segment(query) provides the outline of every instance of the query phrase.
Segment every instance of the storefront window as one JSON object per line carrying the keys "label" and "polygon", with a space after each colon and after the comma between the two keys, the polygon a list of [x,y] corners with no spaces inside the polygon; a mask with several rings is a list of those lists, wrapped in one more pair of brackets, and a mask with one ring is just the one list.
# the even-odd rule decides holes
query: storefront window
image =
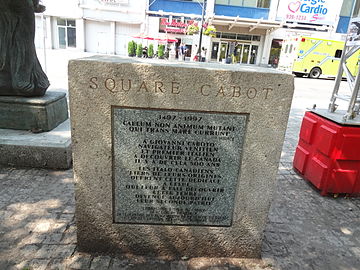
{"label": "storefront window", "polygon": [[238,34],[232,33],[220,32],[216,32],[216,38],[230,39],[239,40],[260,41],[261,37],[257,35]]}
{"label": "storefront window", "polygon": [[228,5],[229,4],[229,0],[216,0],[215,3],[216,4],[224,5]]}
{"label": "storefront window", "polygon": [[[273,67],[277,67],[277,65],[279,61],[281,51],[282,47],[282,44],[283,40],[279,39],[273,39],[272,42],[270,51],[270,55],[268,64],[272,65]],[[287,46],[285,50],[287,51]]]}
{"label": "storefront window", "polygon": [[212,48],[211,59],[221,61],[232,59],[233,63],[248,64],[256,64],[256,60],[259,46],[244,42],[234,41],[222,41],[220,42],[212,42]]}
{"label": "storefront window", "polygon": [[219,61],[221,61],[227,57],[228,51],[227,53],[228,47],[228,42],[222,42],[220,48],[220,52]]}
{"label": "storefront window", "polygon": [[245,64],[249,63],[248,62],[250,51],[250,46],[249,44],[245,44],[243,47],[243,50],[241,60],[242,58],[241,63]]}
{"label": "storefront window", "polygon": [[234,33],[222,33],[222,38],[225,39],[236,39],[236,34]]}
{"label": "storefront window", "polygon": [[271,0],[258,0],[257,5],[257,7],[264,8],[269,8],[270,6],[270,4]]}
{"label": "storefront window", "polygon": [[354,12],[353,16],[356,17],[360,16],[360,1],[356,1],[355,8],[354,7]]}
{"label": "storefront window", "polygon": [[252,36],[250,35],[238,34],[237,36],[237,40],[251,40],[252,38]]}
{"label": "storefront window", "polygon": [[[340,13],[340,16],[350,17],[352,16],[351,11],[352,13],[352,8],[355,1],[356,0],[344,0],[342,6]],[[354,10],[353,16],[356,17],[360,16],[360,1],[356,1],[355,5]]]}
{"label": "storefront window", "polygon": [[212,59],[216,60],[217,58],[218,53],[219,49],[219,42],[213,42],[212,47],[211,55],[211,59]]}
{"label": "storefront window", "polygon": [[252,45],[251,52],[250,62],[248,63],[253,64],[257,63],[256,62],[256,58],[258,50],[258,46],[254,45]]}
{"label": "storefront window", "polygon": [[250,7],[269,8],[270,6],[270,1],[272,0],[215,0],[215,4],[225,5],[236,6]]}
{"label": "storefront window", "polygon": [[340,14],[340,16],[345,16],[350,17],[351,15],[352,8],[354,0],[344,0],[342,6]]}
{"label": "storefront window", "polygon": [[227,5],[239,6],[243,6],[243,0],[229,0],[229,3]]}
{"label": "storefront window", "polygon": [[248,7],[257,7],[257,0],[243,0],[243,6]]}
{"label": "storefront window", "polygon": [[[352,15],[351,13],[353,5],[355,0],[344,0],[342,6],[341,10],[340,15],[341,16],[351,17]],[[354,17],[358,17],[360,14],[360,1],[356,1],[354,9]]]}

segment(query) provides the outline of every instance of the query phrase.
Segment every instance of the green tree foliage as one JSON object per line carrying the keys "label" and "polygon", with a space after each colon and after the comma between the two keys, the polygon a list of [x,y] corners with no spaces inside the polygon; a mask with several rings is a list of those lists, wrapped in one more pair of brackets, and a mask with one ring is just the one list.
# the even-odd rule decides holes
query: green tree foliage
{"label": "green tree foliage", "polygon": [[198,33],[199,31],[199,25],[198,27],[197,22],[195,25],[195,23],[190,25],[189,25],[186,30],[186,33],[189,35],[193,35]]}
{"label": "green tree foliage", "polygon": [[152,58],[154,54],[154,51],[153,44],[150,44],[148,48],[148,52],[147,53],[149,58]]}
{"label": "green tree foliage", "polygon": [[164,56],[165,45],[158,45],[158,56],[161,60],[162,58],[163,60]]}
{"label": "green tree foliage", "polygon": [[128,55],[131,56],[135,56],[136,52],[136,43],[134,41],[130,41],[128,44]]}
{"label": "green tree foliage", "polygon": [[206,35],[212,37],[216,37],[216,28],[214,26],[210,25],[204,30],[204,35]]}
{"label": "green tree foliage", "polygon": [[136,53],[137,57],[142,57],[143,53],[143,48],[141,43],[138,43],[136,50]]}

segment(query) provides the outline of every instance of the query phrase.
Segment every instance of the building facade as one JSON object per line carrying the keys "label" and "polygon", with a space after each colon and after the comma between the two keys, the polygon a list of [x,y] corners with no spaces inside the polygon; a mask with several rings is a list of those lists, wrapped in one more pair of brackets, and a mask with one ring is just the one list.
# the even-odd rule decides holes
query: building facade
{"label": "building facade", "polygon": [[[145,47],[151,43],[155,45],[162,43],[178,52],[181,45],[185,45],[187,57],[192,57],[203,48],[206,55],[206,61],[221,61],[226,62],[230,57],[233,62],[246,64],[267,65],[272,63],[279,55],[282,41],[290,36],[307,35],[339,40],[344,39],[352,12],[354,0],[206,0],[65,0],[61,1],[51,0],[43,0],[43,4],[47,7],[45,13],[36,15],[36,47],[77,50],[103,54],[127,55],[127,45],[130,40],[143,43]],[[210,26],[216,29],[213,36],[205,35],[200,36],[198,32],[191,35],[187,32],[189,25],[201,26],[202,17],[204,29]],[[175,42],[167,42],[171,40],[178,40]]]}
{"label": "building facade", "polygon": [[[207,0],[204,12],[204,24],[213,26],[217,31],[214,37],[206,36],[202,36],[201,47],[205,48],[207,61],[225,61],[230,57],[236,62],[246,64],[260,64],[266,62],[266,52],[264,51],[266,38],[271,32],[281,27],[281,22],[275,21],[276,1],[264,0]],[[164,34],[161,27],[161,21],[173,22],[174,21],[187,22],[195,20],[201,25],[202,11],[205,1],[187,1],[158,0],[150,2],[147,12],[147,16],[149,35],[165,35],[179,40],[177,44],[183,43],[191,49],[193,56],[199,49],[200,38],[199,34],[192,36],[187,35],[175,27],[169,28]]]}
{"label": "building facade", "polygon": [[[271,64],[275,58],[279,57],[282,40],[289,37],[301,35],[314,36],[339,40],[344,39],[350,18],[354,0],[333,1],[329,0],[296,0],[206,0],[205,23],[213,25],[216,29],[216,37],[206,38],[203,44],[207,49],[207,60],[220,61],[230,56],[233,60],[239,63],[265,65]],[[160,21],[166,18],[170,21],[187,21],[193,19],[199,20],[202,10],[201,6],[205,1],[189,0],[157,0],[151,2],[147,11],[149,35],[161,34]],[[192,47],[198,43],[198,38],[189,39],[184,33],[174,32],[170,30],[165,34],[178,39]]]}
{"label": "building facade", "polygon": [[143,32],[146,6],[146,1],[126,0],[64,0],[60,1],[52,0],[44,0],[42,1],[46,8],[45,14],[37,14],[36,19],[36,34],[35,43],[38,48],[43,48],[44,44],[47,49],[67,49],[91,52],[102,54],[110,54],[127,55],[127,43],[140,33]]}

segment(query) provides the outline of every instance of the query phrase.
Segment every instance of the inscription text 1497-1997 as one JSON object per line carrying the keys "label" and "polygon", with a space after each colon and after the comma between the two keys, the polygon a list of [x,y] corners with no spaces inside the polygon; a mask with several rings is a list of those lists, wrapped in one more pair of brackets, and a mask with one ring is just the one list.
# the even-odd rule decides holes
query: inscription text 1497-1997
{"label": "inscription text 1497-1997", "polygon": [[167,224],[179,225],[184,224],[222,226],[231,226],[235,194],[240,168],[242,148],[247,116],[240,114],[223,114],[136,109],[124,108],[113,108],[114,186],[115,190],[114,211],[114,222],[124,223]]}

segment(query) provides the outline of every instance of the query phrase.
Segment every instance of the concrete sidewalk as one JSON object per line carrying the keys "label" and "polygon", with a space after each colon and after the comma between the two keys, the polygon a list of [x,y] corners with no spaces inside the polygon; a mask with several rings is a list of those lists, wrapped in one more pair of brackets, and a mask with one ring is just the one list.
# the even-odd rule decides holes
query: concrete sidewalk
{"label": "concrete sidewalk", "polygon": [[[0,269],[150,269],[169,269],[173,270],[196,269],[224,270],[229,269],[302,269],[335,269],[360,269],[360,199],[339,197],[340,198],[323,197],[309,184],[293,172],[291,163],[298,138],[298,134],[305,107],[317,102],[319,107],[326,107],[333,81],[323,80],[296,79],[296,90],[279,168],[277,186],[264,238],[262,260],[199,258],[195,259],[181,258],[175,261],[169,261],[164,258],[151,259],[151,258],[130,256],[114,257],[80,253],[76,249],[76,227],[74,222],[75,202],[72,170],[62,171],[31,169],[0,168]],[[58,81],[64,84],[64,77]]]}

